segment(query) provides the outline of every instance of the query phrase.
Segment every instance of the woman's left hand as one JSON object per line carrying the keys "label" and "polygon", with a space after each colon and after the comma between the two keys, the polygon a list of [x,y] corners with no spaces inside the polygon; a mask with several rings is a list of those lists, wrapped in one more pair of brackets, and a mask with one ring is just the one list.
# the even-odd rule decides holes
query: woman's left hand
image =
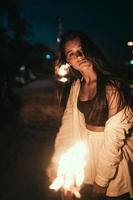
{"label": "woman's left hand", "polygon": [[61,194],[61,199],[70,200],[74,199],[73,198],[73,193],[70,191],[64,191],[66,192],[62,191]]}
{"label": "woman's left hand", "polygon": [[94,182],[93,189],[93,193],[95,193],[101,195],[105,195],[106,193],[107,187],[103,187],[95,183]]}

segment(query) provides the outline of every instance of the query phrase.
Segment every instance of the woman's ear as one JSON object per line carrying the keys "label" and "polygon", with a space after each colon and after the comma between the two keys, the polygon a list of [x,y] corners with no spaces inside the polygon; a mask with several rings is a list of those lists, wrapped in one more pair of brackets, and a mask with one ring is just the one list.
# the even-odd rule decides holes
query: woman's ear
{"label": "woman's ear", "polygon": [[67,60],[69,59],[66,59],[66,63],[68,63],[70,65],[69,61]]}

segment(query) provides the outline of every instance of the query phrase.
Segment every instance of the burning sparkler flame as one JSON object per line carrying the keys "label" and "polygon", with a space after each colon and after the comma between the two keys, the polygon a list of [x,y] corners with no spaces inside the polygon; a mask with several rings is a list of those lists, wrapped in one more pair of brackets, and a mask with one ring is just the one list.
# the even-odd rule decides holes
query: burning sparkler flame
{"label": "burning sparkler flame", "polygon": [[81,198],[81,196],[80,192],[81,186],[84,180],[84,174],[85,162],[86,148],[84,143],[82,142],[78,142],[64,153],[64,154],[61,155],[58,165],[57,174],[57,176],[54,181],[49,187],[49,188],[54,190],[57,191],[61,188],[63,188],[65,192],[67,191],[71,191],[77,198]]}

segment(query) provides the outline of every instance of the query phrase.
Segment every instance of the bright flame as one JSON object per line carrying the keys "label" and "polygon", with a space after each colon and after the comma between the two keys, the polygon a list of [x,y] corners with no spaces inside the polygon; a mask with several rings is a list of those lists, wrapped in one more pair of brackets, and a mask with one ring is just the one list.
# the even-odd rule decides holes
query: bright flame
{"label": "bright flame", "polygon": [[69,69],[70,65],[67,63],[60,66],[61,67],[56,66],[55,68],[56,74],[58,74],[60,76],[64,76],[68,74],[69,73]]}
{"label": "bright flame", "polygon": [[81,196],[80,192],[81,186],[84,180],[84,176],[85,160],[86,151],[85,144],[82,142],[78,142],[64,153],[60,158],[58,165],[57,176],[54,181],[50,186],[50,189],[52,189],[56,191],[63,187],[64,191],[64,192],[71,191],[77,198],[81,198]]}
{"label": "bright flame", "polygon": [[59,81],[64,83],[68,81],[69,80],[65,77],[63,77],[59,79]]}

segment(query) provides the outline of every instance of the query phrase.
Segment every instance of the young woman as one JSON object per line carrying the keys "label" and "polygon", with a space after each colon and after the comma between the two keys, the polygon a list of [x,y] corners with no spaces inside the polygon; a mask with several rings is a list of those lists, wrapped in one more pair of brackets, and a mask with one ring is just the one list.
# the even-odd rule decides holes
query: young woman
{"label": "young woman", "polygon": [[99,199],[101,195],[106,199],[110,200],[112,199],[121,200],[133,198],[133,129],[132,131],[133,123],[133,101],[131,96],[130,89],[123,79],[112,72],[111,64],[107,60],[91,39],[84,33],[80,31],[67,31],[62,36],[60,44],[60,64],[69,63],[71,70],[71,77],[70,79],[72,84],[69,96],[62,120],[62,124],[56,137],[55,146],[55,151],[50,166],[47,171],[49,177],[53,179],[53,168],[55,168],[61,153],[68,149],[76,141],[82,138],[87,145],[89,154],[86,160],[87,164],[85,174],[85,178],[84,182],[87,186],[92,188],[92,194],[97,194],[95,199]]}

